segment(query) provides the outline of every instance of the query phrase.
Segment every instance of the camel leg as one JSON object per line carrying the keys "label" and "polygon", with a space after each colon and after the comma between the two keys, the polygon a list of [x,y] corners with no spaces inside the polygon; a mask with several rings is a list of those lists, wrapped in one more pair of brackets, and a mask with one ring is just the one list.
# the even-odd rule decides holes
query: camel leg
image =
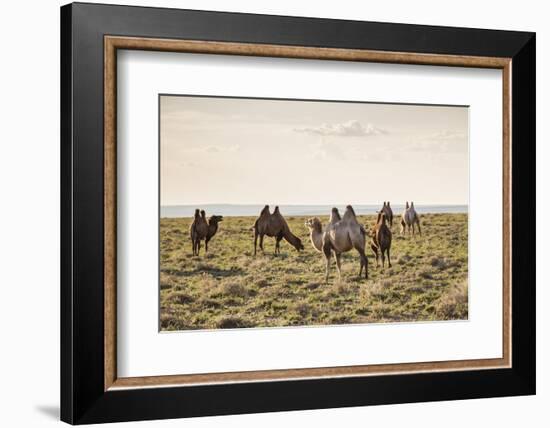
{"label": "camel leg", "polygon": [[258,233],[256,229],[254,231],[254,256],[256,255],[257,245],[258,237]]}
{"label": "camel leg", "polygon": [[280,241],[282,240],[283,236],[284,235],[280,234],[278,235],[277,235],[276,239],[275,254],[280,254]]}
{"label": "camel leg", "polygon": [[384,270],[385,266],[385,250],[381,249],[381,254],[382,266],[382,270]]}
{"label": "camel leg", "polygon": [[419,234],[421,237],[421,233],[420,224],[418,220],[416,220],[416,224],[418,229]]}
{"label": "camel leg", "polygon": [[402,219],[401,224],[401,229],[400,234],[403,235],[405,234],[406,225]]}
{"label": "camel leg", "polygon": [[264,236],[263,234],[260,234],[260,239],[259,246],[263,254],[264,254],[263,242]]}
{"label": "camel leg", "polygon": [[205,254],[207,253],[208,249],[208,244],[209,240],[207,238],[205,241]]}
{"label": "camel leg", "polygon": [[379,267],[379,260],[378,249],[375,245],[371,245],[371,248],[375,256],[376,262],[376,266]]}
{"label": "camel leg", "polygon": [[330,246],[326,245],[324,245],[323,248],[323,253],[325,258],[326,264],[326,275],[325,282],[328,283],[329,277],[330,266],[331,252]]}
{"label": "camel leg", "polygon": [[391,263],[390,254],[390,248],[387,248],[386,250],[388,261],[388,267],[392,267]]}
{"label": "camel leg", "polygon": [[335,256],[336,264],[338,272],[339,279],[341,282],[341,254],[335,252]]}
{"label": "camel leg", "polygon": [[359,246],[356,246],[356,250],[357,250],[360,256],[360,266],[359,277],[363,276],[362,275],[363,269],[364,266],[365,272],[365,279],[368,279],[368,260],[363,249]]}
{"label": "camel leg", "polygon": [[195,255],[199,256],[200,252],[200,247],[201,247],[200,243],[200,239],[197,239],[197,254]]}

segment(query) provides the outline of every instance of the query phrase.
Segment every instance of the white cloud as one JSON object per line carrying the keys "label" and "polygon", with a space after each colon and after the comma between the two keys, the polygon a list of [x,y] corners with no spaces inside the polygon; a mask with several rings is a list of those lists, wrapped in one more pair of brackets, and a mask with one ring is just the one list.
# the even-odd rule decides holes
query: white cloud
{"label": "white cloud", "polygon": [[372,124],[362,125],[358,120],[349,120],[349,121],[337,124],[326,124],[316,127],[302,127],[292,129],[296,132],[304,133],[312,135],[325,136],[356,137],[361,137],[388,134],[386,130],[376,127]]}

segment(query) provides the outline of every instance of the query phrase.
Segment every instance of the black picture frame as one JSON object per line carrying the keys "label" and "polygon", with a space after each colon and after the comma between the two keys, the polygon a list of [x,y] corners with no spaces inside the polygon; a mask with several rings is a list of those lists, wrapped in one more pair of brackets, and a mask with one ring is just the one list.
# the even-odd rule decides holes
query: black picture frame
{"label": "black picture frame", "polygon": [[[535,33],[290,17],[77,3],[61,7],[61,420],[77,424],[340,407],[522,395],[535,393],[535,190]],[[502,57],[512,58],[512,206],[522,207],[512,212],[512,367],[504,369],[422,373],[341,378],[332,378],[104,391],[104,244],[104,157],[103,144],[104,97],[104,35],[359,49],[436,54]]]}

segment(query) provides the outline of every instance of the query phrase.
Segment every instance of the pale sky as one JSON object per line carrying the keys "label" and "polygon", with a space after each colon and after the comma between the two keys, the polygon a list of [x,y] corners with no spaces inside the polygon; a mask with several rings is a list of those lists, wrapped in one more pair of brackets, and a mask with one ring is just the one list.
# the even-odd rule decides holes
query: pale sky
{"label": "pale sky", "polygon": [[162,95],[160,104],[161,205],[220,204],[281,204],[312,205],[379,204],[386,199],[397,205],[412,200],[417,204],[468,204],[468,107],[462,107],[245,99],[215,98]]}

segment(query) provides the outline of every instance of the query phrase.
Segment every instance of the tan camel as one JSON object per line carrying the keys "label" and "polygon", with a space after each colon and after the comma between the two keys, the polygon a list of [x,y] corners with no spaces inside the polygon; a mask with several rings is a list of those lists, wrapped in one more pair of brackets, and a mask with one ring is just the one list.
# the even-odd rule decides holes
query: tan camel
{"label": "tan camel", "polygon": [[258,238],[260,238],[259,245],[260,249],[264,252],[263,243],[264,236],[272,237],[276,237],[275,254],[280,254],[280,242],[283,238],[294,247],[298,251],[305,249],[300,239],[292,233],[286,221],[280,212],[279,208],[277,205],[272,215],[267,204],[262,210],[259,217],[256,220],[253,226],[254,234],[254,255],[256,255]]}
{"label": "tan camel", "polygon": [[393,212],[390,206],[390,202],[388,201],[384,201],[383,204],[382,211],[383,211],[390,226],[390,229],[393,225]]}
{"label": "tan camel", "polygon": [[[341,218],[337,209],[333,207],[330,220],[323,235],[322,241],[323,245],[322,248],[326,263],[326,281],[328,282],[330,266],[330,259],[333,251],[334,252],[339,276],[341,279],[341,257],[342,253],[355,249],[359,254],[360,258],[360,266],[359,277],[362,277],[363,267],[365,270],[365,278],[368,279],[368,260],[365,254],[366,232],[363,226],[358,222],[354,211],[352,207],[348,205],[343,217]],[[312,229],[312,234],[318,235],[318,227],[317,230]],[[313,235],[312,242],[314,242]],[[314,240],[317,241],[318,237]]]}
{"label": "tan camel", "polygon": [[194,220],[190,227],[190,234],[193,250],[193,256],[198,256],[200,251],[200,244],[201,240],[205,240],[205,254],[208,250],[208,244],[209,242],[217,232],[219,223],[223,220],[223,216],[212,215],[207,221],[205,211],[196,209],[194,216]]}
{"label": "tan camel", "polygon": [[392,240],[392,233],[386,222],[386,214],[382,209],[378,215],[376,224],[373,228],[372,232],[371,243],[370,241],[371,248],[375,254],[377,267],[379,266],[379,250],[382,260],[382,268],[384,268],[385,262],[385,254],[387,254],[388,262],[388,266],[391,267],[390,251]]}
{"label": "tan camel", "polygon": [[316,217],[314,218],[310,218],[306,220],[305,225],[308,229],[310,234],[310,238],[312,245],[317,252],[323,253],[323,228],[320,219]]}
{"label": "tan camel", "polygon": [[421,230],[420,226],[419,217],[414,207],[414,202],[411,202],[410,207],[407,200],[405,210],[402,215],[401,224],[401,233],[403,236],[406,227],[410,235],[412,227],[412,231],[413,237],[415,234],[415,225],[417,226],[419,234],[421,235]]}

